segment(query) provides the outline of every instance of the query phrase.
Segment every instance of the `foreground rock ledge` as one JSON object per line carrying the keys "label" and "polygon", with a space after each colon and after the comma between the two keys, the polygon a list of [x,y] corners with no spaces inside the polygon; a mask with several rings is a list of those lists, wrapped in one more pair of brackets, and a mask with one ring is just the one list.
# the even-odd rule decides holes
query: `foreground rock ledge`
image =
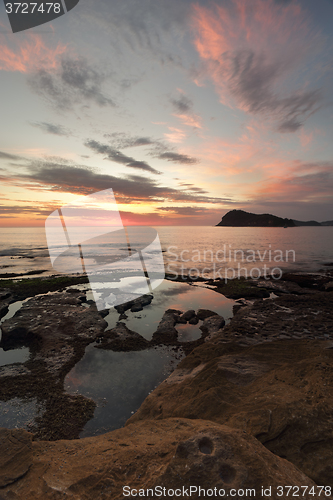
{"label": "foreground rock ledge", "polygon": [[[17,440],[30,441],[32,452],[22,457],[22,468],[11,475],[10,484],[3,482],[0,494],[4,500],[52,500],[69,499],[74,500],[123,499],[123,486],[139,490],[158,486],[173,489],[194,486],[208,489],[212,488],[223,489],[228,493],[233,489],[254,489],[251,498],[262,499],[261,488],[272,487],[271,499],[279,499],[277,486],[286,485],[314,487],[317,493],[315,483],[290,463],[274,455],[253,437],[242,431],[233,429],[206,420],[167,419],[162,421],[139,422],[98,437],[72,441],[44,442],[31,442],[32,435],[24,431],[14,431],[0,430],[0,440],[4,433],[11,432],[11,439],[6,442],[7,456],[14,456],[11,449],[15,452]],[[306,494],[301,498],[313,500],[317,496]],[[192,499],[203,498],[194,493]],[[158,498],[149,495],[145,498]],[[12,482],[16,474],[17,481]]]}
{"label": "foreground rock ledge", "polygon": [[235,343],[220,344],[217,339],[215,343],[210,342],[196,349],[183,360],[174,372],[147,397],[137,412],[129,419],[128,424],[149,419],[163,419],[173,417],[209,420],[248,432],[262,442],[269,450],[291,462],[319,484],[333,486],[333,405],[333,342],[314,340],[283,340],[243,347]]}

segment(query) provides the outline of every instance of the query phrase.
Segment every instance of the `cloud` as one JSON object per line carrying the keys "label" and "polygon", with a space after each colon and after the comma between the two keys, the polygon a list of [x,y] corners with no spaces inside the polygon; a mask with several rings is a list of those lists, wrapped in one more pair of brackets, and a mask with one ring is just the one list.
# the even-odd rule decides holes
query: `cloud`
{"label": "cloud", "polygon": [[171,98],[170,101],[174,108],[176,112],[174,115],[180,119],[182,123],[188,126],[195,128],[202,128],[201,119],[198,115],[194,113],[193,108],[193,101],[182,92],[184,91],[179,90],[180,96],[176,98]]}
{"label": "cloud", "polygon": [[193,101],[186,96],[185,94],[181,94],[179,98],[175,99],[176,98],[171,98],[170,101],[173,105],[176,110],[180,113],[187,113],[192,110],[193,106]]}
{"label": "cloud", "polygon": [[110,98],[104,95],[102,91],[102,85],[107,75],[93,67],[83,58],[75,58],[68,55],[61,58],[60,64],[56,71],[50,71],[44,68],[37,71],[29,77],[29,82],[32,89],[37,93],[45,98],[56,107],[64,110],[73,108],[73,104],[82,102],[85,104],[89,101],[93,102],[101,107],[108,106],[116,107],[115,102]]}
{"label": "cloud", "polygon": [[136,136],[134,137],[122,132],[117,132],[110,134],[105,134],[106,138],[110,139],[113,145],[116,149],[120,149],[132,147],[144,146],[155,145],[158,141],[148,137]]}
{"label": "cloud", "polygon": [[177,153],[168,151],[164,152],[162,152],[158,154],[154,155],[156,157],[160,159],[165,159],[165,160],[177,163],[186,164],[193,164],[198,162],[197,158],[187,156],[187,155]]}
{"label": "cloud", "polygon": [[316,202],[329,203],[333,202],[333,162],[319,162],[315,163],[305,162],[295,162],[289,166],[284,174],[275,174],[253,185],[251,198],[257,202],[275,202],[284,203],[291,199],[295,202],[306,202],[310,204]]}
{"label": "cloud", "polygon": [[223,104],[237,107],[243,111],[275,122],[275,128],[281,132],[294,132],[300,128],[308,117],[320,108],[322,97],[320,88],[307,89],[303,81],[316,81],[317,75],[308,73],[307,66],[317,55],[322,46],[323,38],[320,34],[311,30],[304,11],[298,3],[287,3],[282,6],[272,0],[254,0],[250,3],[243,0],[235,0],[231,4],[217,5],[212,9],[198,5],[194,6],[193,25],[195,36],[195,46],[205,65],[205,70],[213,80]]}
{"label": "cloud", "polygon": [[180,164],[191,164],[198,163],[198,159],[170,150],[163,141],[158,140],[148,137],[133,137],[124,133],[114,133],[112,134],[106,134],[105,137],[110,138],[114,149],[145,146],[150,146],[148,153],[152,157]]}
{"label": "cloud", "polygon": [[71,134],[70,131],[61,125],[58,125],[46,122],[32,122],[31,125],[40,129],[44,132],[55,135],[64,136],[68,136]]}
{"label": "cloud", "polygon": [[153,0],[129,0],[122,2],[115,0],[103,0],[98,3],[98,9],[94,0],[86,0],[85,5],[85,14],[86,22],[95,29],[103,30],[111,36],[114,45],[121,45],[123,49],[122,55],[123,57],[126,44],[131,51],[136,53],[145,51],[149,52],[149,57],[155,56],[162,64],[169,64],[178,66],[182,65],[179,46],[184,35],[184,26],[186,25],[193,0],[167,0]]}
{"label": "cloud", "polygon": [[129,156],[125,155],[119,151],[107,145],[98,142],[93,140],[89,140],[85,142],[86,146],[92,150],[100,154],[106,155],[106,159],[126,166],[132,168],[139,169],[150,172],[155,174],[159,174],[161,173],[152,167],[147,163],[143,161],[138,161],[133,158]]}
{"label": "cloud", "polygon": [[[12,72],[31,73],[39,69],[49,70],[56,69],[59,64],[59,58],[68,50],[65,45],[59,44],[54,48],[47,47],[44,43],[42,37],[36,34],[27,34],[23,37],[6,37],[0,34],[0,39],[3,43],[0,44],[0,70]],[[8,44],[9,38],[14,47],[10,48]]]}
{"label": "cloud", "polygon": [[[117,177],[112,175],[99,173],[94,169],[72,163],[68,160],[56,157],[49,157],[45,159],[33,160],[25,159],[25,164],[20,163],[18,173],[14,174],[12,167],[10,176],[0,176],[0,182],[14,185],[21,188],[28,188],[32,190],[43,191],[48,190],[56,192],[66,192],[85,195],[109,188],[113,189],[119,202],[128,204],[141,202],[150,203],[169,201],[195,203],[206,203],[219,204],[229,199],[206,196],[205,192],[192,190],[188,191],[183,189],[179,190],[162,185],[151,179],[138,175],[129,175],[125,177]],[[26,172],[22,173],[23,166]]]}
{"label": "cloud", "polygon": [[15,155],[14,155],[0,151],[0,159],[13,160],[18,160],[22,157]]}

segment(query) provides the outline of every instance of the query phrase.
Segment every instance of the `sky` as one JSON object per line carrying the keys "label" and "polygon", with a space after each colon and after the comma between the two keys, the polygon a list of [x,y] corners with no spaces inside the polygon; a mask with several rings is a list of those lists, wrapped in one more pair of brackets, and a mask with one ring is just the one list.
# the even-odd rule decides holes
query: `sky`
{"label": "sky", "polygon": [[47,24],[15,34],[11,32],[4,5],[0,3],[0,111],[1,123],[0,146],[0,227],[43,226],[48,215],[62,206],[104,189],[112,188],[124,225],[216,225],[229,210],[240,209],[256,213],[268,213],[300,220],[333,220],[333,0],[197,0],[80,0],[79,4],[67,14]]}

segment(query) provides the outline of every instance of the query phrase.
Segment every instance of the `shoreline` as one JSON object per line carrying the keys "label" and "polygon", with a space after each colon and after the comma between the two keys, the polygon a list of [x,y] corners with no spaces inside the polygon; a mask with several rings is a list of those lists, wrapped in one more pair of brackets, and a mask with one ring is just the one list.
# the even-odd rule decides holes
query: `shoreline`
{"label": "shoreline", "polygon": [[[121,498],[121,484],[139,485],[174,484],[173,469],[181,475],[182,446],[186,450],[189,473],[193,472],[191,481],[186,474],[182,483],[203,485],[208,481],[212,485],[219,484],[214,463],[221,463],[222,445],[219,440],[223,433],[223,442],[236,439],[238,447],[233,459],[227,460],[229,470],[239,471],[238,459],[249,473],[253,484],[275,484],[269,462],[274,459],[278,468],[285,462],[289,473],[280,470],[279,481],[285,484],[333,485],[333,471],[326,465],[332,462],[333,451],[324,443],[332,438],[330,411],[333,386],[333,322],[331,308],[333,285],[332,270],[327,270],[325,274],[287,274],[284,280],[252,283],[245,280],[226,284],[212,280],[206,285],[212,290],[232,296],[237,300],[234,317],[226,327],[219,315],[210,315],[203,320],[205,325],[202,342],[189,351],[170,376],[151,393],[123,428],[95,437],[49,443],[43,436],[23,434],[27,444],[40,457],[29,458],[29,474],[25,473],[4,488],[4,492],[24,491],[26,500],[30,500],[29,493],[37,487],[42,479],[47,486],[43,491],[44,499],[52,498],[53,490],[48,475],[38,479],[39,467],[51,459],[56,462],[64,459],[64,445],[76,458],[90,455],[90,463],[84,462],[79,474],[69,458],[61,471],[53,470],[54,480],[63,484],[63,473],[69,478],[63,491],[85,478],[83,489],[77,489],[77,494],[103,498],[102,484],[93,487],[101,473],[113,478],[113,486],[107,486],[115,499]],[[173,339],[181,314],[174,311],[166,311],[160,330],[161,337]],[[93,410],[89,404],[85,409],[83,400],[59,400],[70,416],[70,410],[76,411],[76,418],[88,418]],[[116,443],[112,453],[117,455],[118,466],[107,460],[99,465],[100,473],[95,472],[92,463],[99,463],[100,450],[109,445],[110,441]],[[128,454],[120,452],[120,444],[134,434],[138,448],[143,450],[134,463]],[[72,309],[79,306],[78,292],[58,292],[64,301],[62,305],[67,314]],[[160,455],[152,455],[146,445],[154,442],[152,434],[158,430],[163,435],[164,451],[154,444]],[[69,425],[66,419],[56,422],[53,402],[50,401],[49,424],[56,430]],[[121,464],[122,470],[133,470],[140,479],[127,480],[116,472]],[[197,453],[192,444],[205,437],[209,451]],[[260,463],[266,479],[249,466],[257,457],[264,457]],[[148,473],[150,464],[158,462],[162,475],[154,478]],[[203,476],[194,472],[206,456],[213,458],[204,466],[206,481]],[[230,483],[222,478],[224,488],[242,484],[238,471]],[[95,311],[91,321],[103,331],[103,316]],[[15,374],[23,394],[29,387],[23,383],[28,375]],[[107,343],[117,340],[119,345],[128,341],[128,331],[121,339],[111,336],[102,341]],[[239,450],[246,444],[242,440],[247,439],[250,454],[247,462]],[[81,350],[93,340],[87,337],[78,343]],[[45,371],[45,359],[39,361],[40,377]],[[54,371],[49,380],[64,373],[53,366]],[[44,390],[49,391],[48,380],[43,378]],[[303,475],[301,480],[294,470],[294,465]],[[165,445],[172,435],[172,444]],[[39,344],[35,352],[42,350]],[[291,484],[290,473],[294,474]]]}

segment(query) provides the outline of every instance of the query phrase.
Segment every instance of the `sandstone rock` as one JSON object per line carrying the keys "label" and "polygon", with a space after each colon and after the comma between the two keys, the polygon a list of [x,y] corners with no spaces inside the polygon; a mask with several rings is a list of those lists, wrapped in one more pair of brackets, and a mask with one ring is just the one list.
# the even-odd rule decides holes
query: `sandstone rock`
{"label": "sandstone rock", "polygon": [[32,439],[33,435],[21,429],[17,430],[0,429],[0,488],[3,488],[18,480],[26,474],[31,466],[33,461],[32,454]]}
{"label": "sandstone rock", "polygon": [[[274,455],[266,449],[253,437],[243,432],[203,420],[169,419],[158,422],[154,421],[140,422],[97,437],[72,441],[44,442],[32,442],[33,458],[29,463],[30,471],[15,482],[4,487],[1,492],[5,499],[34,500],[57,500],[61,498],[69,498],[73,500],[99,500],[106,499],[119,500],[124,498],[124,486],[137,491],[130,497],[139,496],[139,490],[161,486],[167,489],[187,488],[194,486],[210,489],[215,487],[223,489],[228,493],[232,489],[255,489],[255,494],[250,498],[261,499],[261,487],[267,488],[272,485],[272,499],[278,500],[277,485],[287,485],[315,487],[314,483],[290,463]],[[317,498],[306,494],[302,498],[307,500]],[[198,494],[192,494],[191,498],[198,499]],[[153,498],[148,494],[145,498]]]}
{"label": "sandstone rock", "polygon": [[136,414],[129,419],[128,423],[133,423],[143,419],[163,419],[173,417],[209,420],[248,432],[265,444],[270,451],[290,461],[319,484],[333,486],[333,429],[332,425],[333,415],[332,401],[333,397],[333,343],[329,341],[301,340],[287,340],[259,344],[252,347],[241,347],[235,343],[222,344],[217,341],[205,344],[196,349],[181,362],[171,376],[148,396]]}
{"label": "sandstone rock", "polygon": [[199,309],[196,314],[199,320],[203,320],[209,317],[216,315],[217,313],[210,310],[204,309]]}
{"label": "sandstone rock", "polygon": [[202,325],[200,327],[203,333],[207,336],[206,341],[210,340],[215,336],[219,334],[221,328],[225,325],[225,321],[223,317],[219,315],[215,315],[209,317],[204,320]]}

